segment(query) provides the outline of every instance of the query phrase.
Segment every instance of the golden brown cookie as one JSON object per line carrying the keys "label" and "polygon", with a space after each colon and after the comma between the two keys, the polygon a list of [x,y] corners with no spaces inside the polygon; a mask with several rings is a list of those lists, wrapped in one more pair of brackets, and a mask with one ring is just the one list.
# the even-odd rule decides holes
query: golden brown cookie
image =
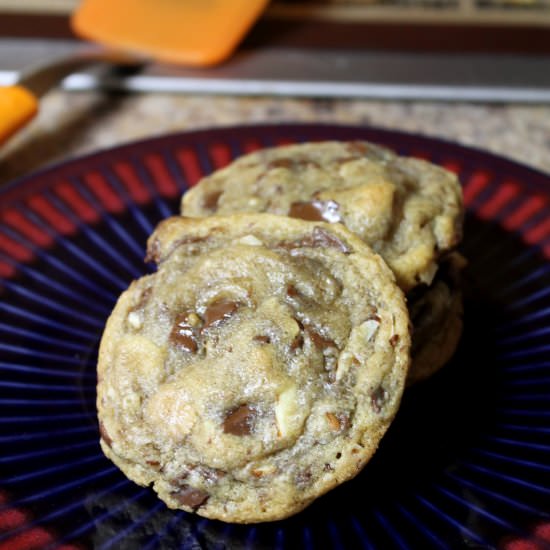
{"label": "golden brown cookie", "polygon": [[397,155],[388,149],[365,142],[319,142],[269,148],[240,157],[228,166],[203,179],[182,198],[182,213],[187,216],[202,216],[243,212],[267,212],[315,221],[340,222],[356,234],[381,255],[395,273],[398,283],[405,292],[420,284],[430,284],[435,275],[440,257],[461,240],[463,214],[461,189],[455,174],[426,161]]}
{"label": "golden brown cookie", "polygon": [[120,298],[106,326],[99,351],[97,400],[103,452],[131,479],[142,485],[151,485],[168,506],[231,522],[259,522],[284,518],[299,511],[331,488],[355,476],[369,460],[399,407],[409,361],[410,343],[407,311],[403,295],[384,261],[342,225],[313,223],[265,214],[240,215],[200,219],[172,218],[163,222],[149,239],[148,256],[158,264],[158,272],[135,281]]}

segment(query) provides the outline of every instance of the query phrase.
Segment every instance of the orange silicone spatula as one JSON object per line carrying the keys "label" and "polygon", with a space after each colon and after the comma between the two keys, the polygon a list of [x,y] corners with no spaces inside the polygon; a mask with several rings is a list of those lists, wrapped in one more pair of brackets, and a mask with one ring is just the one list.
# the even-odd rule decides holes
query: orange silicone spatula
{"label": "orange silicone spatula", "polygon": [[23,74],[15,85],[0,89],[0,145],[33,118],[38,109],[38,98],[50,88],[73,71],[94,61],[140,65],[146,59],[198,66],[212,65],[221,62],[230,55],[246,32],[270,0],[84,0],[73,14],[71,22],[76,34],[106,47],[87,56],[77,52],[71,58],[54,61]]}
{"label": "orange silicone spatula", "polygon": [[80,36],[117,49],[133,52],[163,61],[201,66],[219,63],[229,56],[245,33],[267,4],[269,0],[84,0],[72,16],[72,28]]}

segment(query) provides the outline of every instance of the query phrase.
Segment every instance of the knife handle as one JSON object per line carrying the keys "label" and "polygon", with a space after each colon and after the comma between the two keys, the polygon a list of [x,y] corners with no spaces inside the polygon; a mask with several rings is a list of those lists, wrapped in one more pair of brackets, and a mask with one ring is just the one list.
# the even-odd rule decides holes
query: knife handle
{"label": "knife handle", "polygon": [[38,101],[34,94],[24,87],[20,85],[11,85],[13,86],[0,87],[0,144],[4,143],[17,131],[33,118],[38,110]]}

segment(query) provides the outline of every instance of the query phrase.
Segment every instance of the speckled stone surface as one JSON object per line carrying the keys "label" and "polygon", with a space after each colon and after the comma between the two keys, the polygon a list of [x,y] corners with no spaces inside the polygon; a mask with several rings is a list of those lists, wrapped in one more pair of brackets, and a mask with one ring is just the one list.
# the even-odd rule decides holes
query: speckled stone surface
{"label": "speckled stone surface", "polygon": [[161,94],[122,95],[93,92],[73,93],[55,90],[42,101],[40,115],[0,151],[0,184],[29,173],[45,165],[85,153],[140,139],[171,132],[241,124],[291,122],[317,122],[376,126],[401,130],[439,137],[491,151],[550,173],[550,105],[513,105],[380,101],[340,99],[308,99]]}

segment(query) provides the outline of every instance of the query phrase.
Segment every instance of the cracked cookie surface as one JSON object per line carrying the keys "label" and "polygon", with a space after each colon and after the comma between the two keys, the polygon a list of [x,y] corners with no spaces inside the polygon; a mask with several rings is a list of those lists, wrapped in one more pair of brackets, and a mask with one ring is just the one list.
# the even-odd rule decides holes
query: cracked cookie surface
{"label": "cracked cookie surface", "polygon": [[142,485],[151,485],[168,506],[231,522],[258,522],[284,518],[301,510],[320,495],[357,474],[370,459],[399,406],[408,367],[410,346],[407,310],[402,293],[385,263],[354,235],[340,225],[316,224],[265,214],[240,215],[202,219],[174,218],[163,221],[149,240],[148,256],[158,264],[157,272],[137,280],[123,293],[107,323],[99,351],[97,402],[103,451],[129,478]]}
{"label": "cracked cookie surface", "polygon": [[182,213],[187,216],[202,216],[240,212],[266,212],[309,220],[342,223],[378,252],[392,269],[401,288],[408,291],[419,284],[430,284],[436,272],[440,256],[457,244],[461,239],[463,210],[461,189],[455,174],[426,161],[397,155],[388,149],[365,142],[319,142],[269,148],[240,157],[224,168],[203,179],[182,198]]}

